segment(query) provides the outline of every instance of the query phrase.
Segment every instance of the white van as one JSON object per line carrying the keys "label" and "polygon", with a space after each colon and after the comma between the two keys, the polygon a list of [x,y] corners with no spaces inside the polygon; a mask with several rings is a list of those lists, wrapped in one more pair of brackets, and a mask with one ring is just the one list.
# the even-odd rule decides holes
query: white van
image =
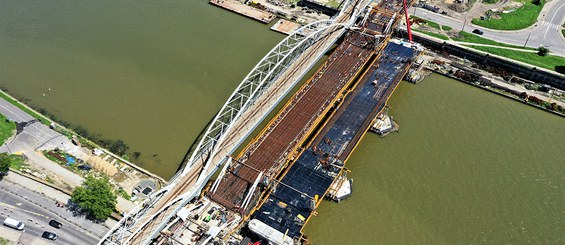
{"label": "white van", "polygon": [[8,218],[6,218],[4,222],[4,225],[18,230],[23,230],[25,226],[25,224],[24,223],[14,219]]}

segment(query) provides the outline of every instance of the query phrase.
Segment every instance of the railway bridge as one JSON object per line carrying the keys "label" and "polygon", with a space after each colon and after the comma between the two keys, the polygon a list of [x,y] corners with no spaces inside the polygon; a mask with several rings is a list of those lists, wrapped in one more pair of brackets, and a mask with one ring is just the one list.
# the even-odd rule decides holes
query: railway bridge
{"label": "railway bridge", "polygon": [[247,137],[332,46],[355,22],[365,11],[371,0],[346,0],[339,14],[328,20],[314,22],[295,31],[286,37],[264,56],[238,86],[217,114],[206,130],[192,154],[185,163],[185,167],[174,176],[165,187],[154,193],[128,213],[105,236],[98,244],[149,244],[170,222],[178,211],[194,198],[200,195],[202,189],[210,178]]}

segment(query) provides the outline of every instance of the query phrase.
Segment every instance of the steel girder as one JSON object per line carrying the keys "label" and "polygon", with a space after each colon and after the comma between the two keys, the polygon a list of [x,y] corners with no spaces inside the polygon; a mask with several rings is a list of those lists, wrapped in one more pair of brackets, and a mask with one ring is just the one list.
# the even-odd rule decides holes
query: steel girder
{"label": "steel girder", "polygon": [[[170,180],[168,185],[138,205],[113,227],[98,244],[124,244],[139,231],[142,226],[134,231],[130,230],[135,224],[163,195],[177,184],[175,180],[181,179],[190,169],[197,160],[204,160],[218,149],[213,149],[223,138],[224,134],[238,117],[279,77],[300,54],[319,39],[323,31],[331,27],[345,25],[336,23],[332,19],[312,23],[297,30],[285,38],[266,55],[241,82],[215,117],[182,171],[180,171]],[[179,201],[187,202],[202,188],[194,188],[180,196],[161,209],[144,223],[150,222],[160,213]],[[199,186],[212,175],[202,174],[195,185]],[[207,161],[202,172],[206,173],[208,166]]]}
{"label": "steel girder", "polygon": [[[268,67],[270,71],[263,76],[264,81],[262,86],[257,86],[254,97],[249,97],[248,103],[243,104],[242,109],[237,113],[242,113],[248,106],[252,104],[257,97],[285,70],[287,69],[289,64],[293,62],[301,54],[321,37],[322,32],[329,28],[339,26],[345,26],[340,23],[335,23],[331,20],[312,23],[310,26],[306,26],[301,30],[306,30],[309,35],[297,34],[300,36],[293,37],[291,43],[285,43],[284,39],[280,44],[284,45],[288,48],[293,45],[290,49],[286,50],[273,49],[271,50],[280,54],[273,54],[270,52],[265,58],[271,55],[284,55],[274,66],[271,64],[263,64],[259,63],[256,67]],[[181,201],[181,205],[176,206],[174,211],[170,213],[170,216],[166,218],[167,222],[160,223],[160,226],[141,244],[146,244],[159,233],[162,228],[166,226],[168,222],[174,215],[179,210],[184,206],[194,197],[198,195],[208,179],[212,176],[215,171],[207,171],[206,169],[210,167],[210,163],[206,162],[204,169],[194,187],[187,192],[172,201],[152,216],[147,222],[149,222],[154,219],[162,212],[167,211],[172,206]],[[211,149],[210,155],[213,156],[217,149]],[[142,229],[141,227],[137,231],[133,231],[133,236]],[[216,169],[222,164],[217,164],[212,168]],[[191,160],[196,161],[198,158],[191,157]],[[214,142],[216,145],[221,139],[221,134],[218,141]],[[218,115],[215,119],[221,119]],[[227,128],[220,133],[227,131]],[[187,169],[191,166],[188,164]],[[209,128],[213,127],[213,123]],[[238,118],[234,118],[233,121]],[[203,138],[202,143],[205,139]],[[252,71],[250,75],[254,72]]]}

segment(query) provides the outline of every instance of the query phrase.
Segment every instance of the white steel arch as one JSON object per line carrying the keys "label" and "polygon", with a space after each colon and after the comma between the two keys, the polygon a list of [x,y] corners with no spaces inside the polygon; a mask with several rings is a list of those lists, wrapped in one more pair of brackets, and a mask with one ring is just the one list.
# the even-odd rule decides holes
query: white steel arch
{"label": "white steel arch", "polygon": [[[170,180],[169,184],[138,205],[113,227],[98,244],[127,244],[130,238],[138,232],[144,226],[140,226],[133,232],[129,228],[133,227],[138,218],[144,215],[149,208],[159,200],[163,195],[177,184],[177,180],[181,179],[190,169],[196,161],[205,159],[215,151],[214,147],[221,140],[223,135],[231,125],[265,90],[301,53],[319,39],[323,31],[331,27],[345,25],[341,23],[334,24],[333,19],[314,22],[299,29],[284,39],[265,56],[244,79],[232,94],[207,129],[203,137],[189,159],[184,169],[180,171]],[[169,203],[153,216],[155,216],[172,205],[179,201],[189,201],[195,192],[202,188],[197,188],[192,191],[185,193]],[[202,184],[207,177],[205,174],[199,177],[197,185]],[[204,174],[209,164],[205,164]],[[152,221],[153,217],[145,222]]]}
{"label": "white steel arch", "polygon": [[[166,218],[167,222],[161,223],[157,229],[154,229],[153,233],[145,240],[140,244],[146,244],[160,232],[167,224],[174,214],[190,201],[194,197],[198,195],[208,179],[212,176],[215,171],[208,171],[206,170],[211,164],[207,161],[202,172],[197,181],[194,187],[190,189],[190,191],[184,193],[163,207],[145,222],[146,224],[150,222],[162,213],[173,207],[175,211],[170,212],[170,216]],[[309,35],[305,37],[290,50],[291,51],[286,52],[280,63],[276,66],[281,66],[285,62],[281,62],[291,57],[294,57],[288,60],[291,62],[305,50],[319,39],[321,33],[329,28],[346,25],[342,23],[334,23],[328,20],[329,21],[322,21],[314,23],[318,26],[318,30],[314,31]],[[139,233],[145,226],[139,226],[132,234],[130,238]],[[266,76],[271,76],[276,69],[274,69]],[[213,152],[208,154],[213,155],[217,149],[213,149]],[[212,167],[216,168],[221,164]],[[291,56],[291,54],[295,54],[297,56]],[[282,70],[277,72],[281,74]],[[193,161],[197,161],[196,157]],[[317,25],[322,24],[321,27]],[[221,138],[217,141],[220,142]],[[265,89],[257,88],[263,90]],[[130,240],[128,239],[126,243]],[[273,79],[277,77],[273,77]],[[251,99],[257,98],[255,97]],[[176,205],[180,203],[180,205]]]}
{"label": "white steel arch", "polygon": [[[293,32],[273,48],[253,69],[243,80],[235,90],[212,121],[184,168],[175,175],[164,188],[153,194],[127,214],[106,235],[98,244],[127,244],[130,239],[162,212],[180,202],[170,216],[166,218],[167,221],[183,206],[193,198],[199,194],[206,180],[210,178],[214,171],[207,171],[209,166],[207,157],[212,156],[217,150],[215,146],[223,140],[224,134],[249,106],[275,81],[277,77],[287,69],[289,65],[309,47],[321,38],[322,32],[333,27],[349,27],[353,25],[357,15],[371,2],[362,0],[362,4],[357,5],[360,0],[347,0],[339,14],[336,18],[328,20],[318,21],[305,26]],[[176,185],[180,179],[190,171],[197,160],[205,160],[204,169],[197,182],[190,190],[177,197],[141,224],[136,224],[139,218],[144,216],[151,207],[164,195]],[[351,4],[356,5],[349,19],[345,18],[343,22],[337,22],[334,20],[347,14],[345,10]],[[168,223],[164,221],[143,243],[147,243]],[[220,164],[211,167],[217,169]]]}

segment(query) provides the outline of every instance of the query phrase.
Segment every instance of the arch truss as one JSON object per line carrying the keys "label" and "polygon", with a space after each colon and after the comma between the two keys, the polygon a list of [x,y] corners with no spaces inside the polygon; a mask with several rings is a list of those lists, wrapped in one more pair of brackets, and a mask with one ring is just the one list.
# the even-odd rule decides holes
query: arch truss
{"label": "arch truss", "polygon": [[[164,211],[169,214],[163,223],[158,225],[143,242],[146,243],[156,236],[161,229],[165,227],[175,213],[200,192],[203,183],[210,178],[214,171],[205,171],[210,167],[209,161],[218,149],[215,148],[224,138],[225,134],[233,124],[277,79],[305,50],[322,38],[325,31],[331,28],[350,26],[353,22],[337,23],[333,19],[318,21],[302,27],[289,35],[278,44],[266,55],[260,61],[243,80],[231,95],[210,124],[182,171],[180,171],[170,180],[168,185],[151,196],[133,209],[108,232],[98,244],[125,244]],[[182,177],[187,174],[197,161],[205,161],[203,173],[211,173],[200,175],[195,187],[176,198],[147,219],[142,219],[159,199],[175,186]],[[217,169],[217,165],[212,168]],[[172,208],[175,212],[170,212]]]}

